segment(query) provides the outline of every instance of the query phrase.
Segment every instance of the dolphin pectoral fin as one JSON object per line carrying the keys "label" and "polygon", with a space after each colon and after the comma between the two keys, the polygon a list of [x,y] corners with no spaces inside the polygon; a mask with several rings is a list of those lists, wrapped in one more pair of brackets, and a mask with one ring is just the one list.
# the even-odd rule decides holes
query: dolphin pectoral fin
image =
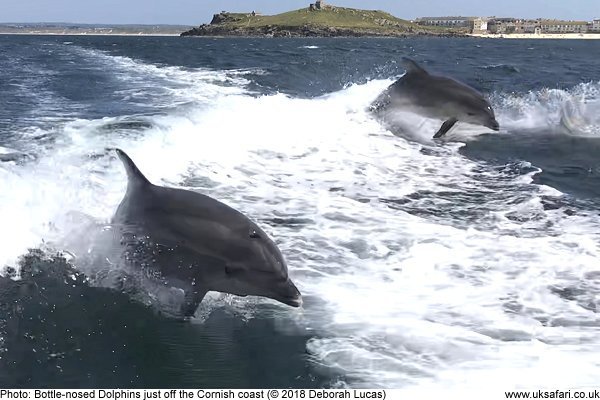
{"label": "dolphin pectoral fin", "polygon": [[438,131],[433,137],[434,138],[439,138],[445,135],[458,121],[455,117],[450,119],[446,120],[442,125]]}
{"label": "dolphin pectoral fin", "polygon": [[207,290],[198,288],[193,290],[186,291],[185,298],[184,302],[181,307],[181,311],[182,315],[186,318],[190,318],[194,316],[195,312],[199,305],[201,303],[207,292]]}

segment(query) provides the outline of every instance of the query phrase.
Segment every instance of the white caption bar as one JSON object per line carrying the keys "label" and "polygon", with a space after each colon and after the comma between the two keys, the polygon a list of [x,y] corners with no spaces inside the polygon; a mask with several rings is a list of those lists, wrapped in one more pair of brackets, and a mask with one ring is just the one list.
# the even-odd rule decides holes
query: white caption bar
{"label": "white caption bar", "polygon": [[245,389],[241,390],[223,389],[198,389],[194,390],[186,389],[90,389],[86,390],[78,389],[24,389],[20,390],[14,389],[0,389],[0,400],[9,399],[22,399],[37,400],[56,399],[60,400],[81,399],[121,400],[133,399],[146,400],[166,399],[187,400],[210,399],[265,399],[269,400],[322,399],[362,399],[369,400],[386,399],[386,391],[379,389],[368,390],[348,389],[344,390],[328,389]]}
{"label": "white caption bar", "polygon": [[387,400],[425,399],[429,400],[448,399],[484,399],[489,400],[506,399],[600,399],[600,389],[588,388],[583,389],[545,390],[536,389],[524,390],[471,389],[463,390],[429,390],[422,388],[411,389],[311,389],[246,389],[242,390],[220,389],[171,389],[167,390],[151,389],[59,389],[0,389],[0,400],[25,399],[31,400],[52,399],[66,400],[75,399],[85,399],[118,400],[128,399],[151,400],[161,399],[186,400],[217,399],[262,399],[273,400],[338,399]]}

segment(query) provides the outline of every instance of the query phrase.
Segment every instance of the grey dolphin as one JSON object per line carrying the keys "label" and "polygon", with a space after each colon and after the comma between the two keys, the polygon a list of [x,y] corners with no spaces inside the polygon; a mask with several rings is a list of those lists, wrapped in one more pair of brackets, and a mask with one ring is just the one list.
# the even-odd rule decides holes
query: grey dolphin
{"label": "grey dolphin", "polygon": [[253,295],[271,298],[294,307],[299,307],[302,303],[301,294],[289,277],[286,263],[279,249],[263,230],[240,212],[210,197],[191,191],[154,185],[149,182],[126,153],[116,148],[117,154],[123,163],[128,177],[127,191],[113,218],[113,224],[122,230],[122,243],[126,245],[125,259],[154,273],[158,273],[169,285],[183,289],[185,293],[185,302],[180,312],[187,317],[192,316],[208,291],[217,291],[242,296]]}
{"label": "grey dolphin", "polygon": [[409,111],[430,118],[440,119],[445,121],[433,138],[438,138],[444,135],[459,121],[487,127],[495,131],[499,131],[499,124],[496,119],[494,112],[490,104],[481,93],[469,86],[451,78],[430,74],[410,58],[402,58],[403,64],[406,69],[406,74],[386,89],[375,101],[371,106],[371,110],[377,113],[388,112],[397,109]]}

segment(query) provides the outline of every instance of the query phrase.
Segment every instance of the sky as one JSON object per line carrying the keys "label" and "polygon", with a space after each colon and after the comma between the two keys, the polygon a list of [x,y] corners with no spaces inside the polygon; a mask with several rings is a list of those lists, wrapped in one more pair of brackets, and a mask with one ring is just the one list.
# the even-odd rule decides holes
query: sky
{"label": "sky", "polygon": [[[311,0],[63,0],[0,0],[0,22],[66,22],[124,24],[160,24],[197,25],[210,22],[212,15],[222,10],[231,11],[255,11],[270,14],[306,7]],[[447,16],[451,15],[474,16],[504,16],[530,18],[542,17],[547,18],[589,20],[600,17],[600,0],[361,0],[329,0],[330,4],[358,8],[384,10],[400,18],[411,19],[421,16]]]}

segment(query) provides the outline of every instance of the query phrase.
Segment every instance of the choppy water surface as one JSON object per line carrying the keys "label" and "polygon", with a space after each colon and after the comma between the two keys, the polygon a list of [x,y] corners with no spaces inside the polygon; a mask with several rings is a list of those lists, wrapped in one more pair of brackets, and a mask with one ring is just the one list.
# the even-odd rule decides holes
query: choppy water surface
{"label": "choppy water surface", "polygon": [[[575,387],[597,384],[600,373],[600,295],[599,230],[600,158],[600,44],[595,41],[517,41],[446,39],[250,39],[0,36],[0,154],[20,152],[23,156],[0,164],[0,262],[6,277],[0,280],[0,382],[4,386],[109,387],[394,387],[403,389],[485,387]],[[210,293],[190,324],[161,316],[160,296],[148,307],[110,279],[87,279],[89,256],[57,245],[64,242],[83,249],[94,239],[76,232],[82,223],[107,224],[123,195],[126,183],[123,168],[108,147],[125,148],[152,182],[196,190],[228,203],[260,223],[276,240],[289,263],[290,274],[305,297],[300,311],[267,300]],[[444,144],[429,141],[439,122],[418,120],[411,138],[396,135],[365,111],[370,102],[402,72],[400,57],[411,56],[432,70],[460,78],[490,96],[503,131],[494,134],[472,127],[459,127]]]}

